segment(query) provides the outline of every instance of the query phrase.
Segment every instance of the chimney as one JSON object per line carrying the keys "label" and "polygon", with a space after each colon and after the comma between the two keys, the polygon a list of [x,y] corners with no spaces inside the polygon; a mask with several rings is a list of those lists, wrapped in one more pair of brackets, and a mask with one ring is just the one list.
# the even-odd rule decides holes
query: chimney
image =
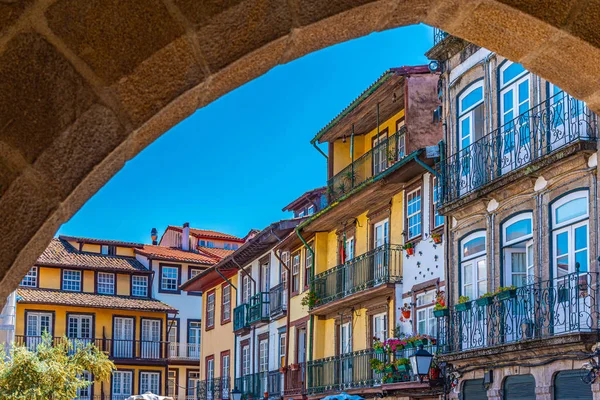
{"label": "chimney", "polygon": [[189,222],[187,222],[183,224],[182,236],[181,245],[182,250],[187,251],[189,251],[190,239],[190,233]]}
{"label": "chimney", "polygon": [[152,244],[155,245],[157,245],[157,230],[156,228],[152,228],[151,233]]}

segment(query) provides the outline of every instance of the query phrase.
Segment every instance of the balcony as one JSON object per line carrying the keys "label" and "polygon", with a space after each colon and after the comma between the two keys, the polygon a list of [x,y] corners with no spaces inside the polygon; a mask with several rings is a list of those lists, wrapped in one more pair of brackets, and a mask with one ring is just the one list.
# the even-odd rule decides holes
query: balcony
{"label": "balcony", "polygon": [[269,322],[270,318],[269,311],[269,292],[259,292],[250,298],[248,310],[248,323],[251,324],[262,322]]}
{"label": "balcony", "polygon": [[242,391],[242,399],[261,399],[267,390],[268,372],[263,372],[261,373],[249,374],[235,379],[235,389]]}
{"label": "balcony", "polygon": [[181,343],[171,342],[169,344],[169,360],[192,360],[196,361],[200,359],[200,344]]}
{"label": "balcony", "polygon": [[[111,359],[126,360],[164,361],[168,358],[170,342],[153,341],[131,340],[103,339],[77,338],[68,338],[73,342],[72,346],[73,350],[78,346],[82,347],[92,343],[99,349],[107,353]],[[20,346],[25,346],[30,350],[35,351],[42,342],[42,336],[15,335],[15,345]],[[63,342],[66,339],[57,337],[53,339],[53,345]]]}
{"label": "balcony", "polygon": [[443,353],[460,353],[471,350],[486,349],[502,345],[519,344],[523,342],[572,334],[593,333],[595,338],[598,331],[598,273],[573,273],[552,280],[539,282],[520,287],[516,290],[503,292],[487,299],[480,299],[460,305],[455,305],[446,316],[438,318],[438,345]]}
{"label": "balcony", "polygon": [[363,295],[372,295],[373,288],[378,287],[385,289],[385,284],[398,282],[401,276],[401,246],[387,244],[356,257],[349,261],[316,275],[311,284],[317,298],[317,302],[313,309],[318,309],[321,313],[329,304],[351,296],[356,297]]}
{"label": "balcony", "polygon": [[287,367],[284,377],[284,396],[296,396],[306,394],[305,380],[306,378],[306,363],[301,363],[299,364],[295,364]]}
{"label": "balcony", "polygon": [[250,326],[248,320],[248,304],[244,303],[234,308],[233,317],[233,332],[237,332],[241,331],[245,329],[249,329]]}
{"label": "balcony", "polygon": [[199,382],[197,390],[197,396],[187,396],[187,400],[224,400],[229,399],[231,389],[230,384],[230,377],[223,377],[221,378],[217,378],[206,380]]}
{"label": "balcony", "polygon": [[281,283],[271,289],[269,293],[270,309],[270,318],[275,319],[285,315],[287,311],[287,289],[284,283]]}
{"label": "balcony", "polygon": [[283,393],[284,379],[284,375],[277,370],[268,372],[267,381],[267,390],[269,398],[283,398],[284,392]]}
{"label": "balcony", "polygon": [[449,36],[450,35],[446,32],[438,28],[433,27],[433,46],[435,46],[445,39],[445,38]]}
{"label": "balcony", "polygon": [[445,182],[441,198],[443,207],[470,194],[476,192],[473,197],[478,197],[492,190],[497,186],[507,184],[521,176],[527,174],[534,163],[537,169],[550,164],[581,150],[596,151],[597,129],[596,116],[581,102],[562,92],[539,104],[439,163],[438,168]]}
{"label": "balcony", "polygon": [[402,127],[400,131],[390,136],[385,140],[365,153],[328,180],[327,185],[328,189],[329,205],[341,197],[370,179],[379,175],[405,156],[405,138],[406,128]]}

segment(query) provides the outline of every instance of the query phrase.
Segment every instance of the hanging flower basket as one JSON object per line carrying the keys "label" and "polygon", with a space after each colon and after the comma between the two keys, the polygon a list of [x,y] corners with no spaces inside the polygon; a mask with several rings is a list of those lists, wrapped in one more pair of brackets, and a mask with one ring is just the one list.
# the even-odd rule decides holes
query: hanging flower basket
{"label": "hanging flower basket", "polygon": [[394,371],[393,366],[389,365],[387,365],[384,370],[385,373],[393,373]]}
{"label": "hanging flower basket", "polygon": [[498,292],[496,296],[498,300],[505,300],[516,297],[516,289],[512,289],[508,290],[505,290]]}
{"label": "hanging flower basket", "polygon": [[414,254],[414,247],[409,247],[411,248],[407,248],[406,251],[409,256],[413,256]]}
{"label": "hanging flower basket", "polygon": [[434,316],[440,318],[440,317],[444,317],[449,316],[449,312],[448,308],[443,308],[445,309],[434,310]]}
{"label": "hanging flower basket", "polygon": [[458,311],[465,311],[471,309],[472,303],[470,302],[466,302],[464,303],[460,303],[455,305],[455,309]]}
{"label": "hanging flower basket", "polygon": [[403,318],[408,319],[410,319],[411,313],[411,312],[409,309],[408,311],[404,310],[403,309],[402,314]]}
{"label": "hanging flower basket", "polygon": [[414,346],[417,347],[421,345],[426,346],[428,344],[428,340],[427,338],[424,338],[417,340],[414,342]]}
{"label": "hanging flower basket", "polygon": [[396,367],[399,372],[406,372],[410,366],[402,364],[404,365],[400,365]]}
{"label": "hanging flower basket", "polygon": [[481,307],[483,307],[492,304],[493,300],[493,297],[489,296],[485,296],[487,297],[482,297],[476,300],[477,305]]}

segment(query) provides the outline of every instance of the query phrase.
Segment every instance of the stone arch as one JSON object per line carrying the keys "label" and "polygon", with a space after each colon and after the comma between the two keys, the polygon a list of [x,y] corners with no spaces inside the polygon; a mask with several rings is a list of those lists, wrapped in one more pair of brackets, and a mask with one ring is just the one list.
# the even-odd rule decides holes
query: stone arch
{"label": "stone arch", "polygon": [[596,28],[600,5],[582,0],[343,0],[229,0],[222,1],[174,0],[5,0],[0,3],[0,211],[5,235],[0,247],[0,300],[11,292],[62,223],[67,220],[130,159],[160,135],[199,108],[276,66],[330,45],[389,28],[424,22],[502,54],[587,102],[592,110],[600,111],[600,34]]}

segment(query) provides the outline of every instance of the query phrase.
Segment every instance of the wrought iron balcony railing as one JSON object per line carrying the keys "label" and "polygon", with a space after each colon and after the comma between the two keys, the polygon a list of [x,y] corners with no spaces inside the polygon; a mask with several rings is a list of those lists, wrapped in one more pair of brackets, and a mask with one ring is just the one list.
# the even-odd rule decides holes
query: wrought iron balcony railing
{"label": "wrought iron balcony railing", "polygon": [[248,310],[248,323],[251,324],[259,322],[267,322],[270,320],[269,307],[269,292],[259,292],[250,298]]}
{"label": "wrought iron balcony railing", "polygon": [[[108,353],[109,357],[113,359],[159,360],[163,360],[167,358],[169,353],[169,342],[158,341],[106,339],[74,338],[68,338],[72,343],[73,353],[77,347],[86,345],[92,343],[100,350]],[[42,336],[15,335],[15,345],[20,346],[25,346],[34,352],[42,342]],[[51,343],[56,344],[66,340],[56,336]]]}
{"label": "wrought iron balcony railing", "polygon": [[327,270],[315,276],[311,285],[317,297],[316,307],[347,297],[361,291],[364,291],[383,283],[393,283],[400,279],[402,254],[400,245],[386,244],[352,259],[345,263]]}
{"label": "wrought iron balcony railing", "polygon": [[294,396],[301,395],[306,393],[306,389],[305,385],[306,381],[306,363],[301,363],[297,364],[288,366],[285,372],[284,392],[284,396]]}
{"label": "wrought iron balcony railing", "polygon": [[433,27],[433,45],[435,46],[446,38],[449,34],[446,32],[438,28]]}
{"label": "wrought iron balcony railing", "polygon": [[507,291],[493,297],[473,301],[450,309],[447,316],[438,318],[438,345],[442,352],[449,353],[486,348],[529,340],[546,338],[578,332],[599,332],[598,273],[571,273],[561,277],[520,287],[513,291]]}
{"label": "wrought iron balcony railing", "polygon": [[[198,399],[199,400],[224,400],[229,399],[231,390],[229,377],[220,377],[206,380],[199,382],[197,390],[197,397],[193,397],[194,400]],[[190,398],[190,394],[188,392],[188,399]]]}
{"label": "wrought iron balcony railing", "polygon": [[262,372],[261,373],[249,374],[235,379],[235,388],[242,392],[242,397],[245,399],[258,399],[263,398],[264,393],[267,391],[268,372]]}
{"label": "wrought iron balcony railing", "polygon": [[405,156],[405,136],[406,128],[404,125],[400,130],[387,138],[355,160],[327,181],[329,202],[330,204],[355,188],[359,186],[371,178],[375,177],[386,170]]}
{"label": "wrought iron balcony railing", "polygon": [[575,142],[595,142],[597,138],[597,125],[596,116],[580,101],[560,91],[555,95],[527,111],[473,143],[438,163],[438,167],[444,182],[441,199],[443,204],[452,202],[487,185],[504,176],[527,166],[538,160]]}
{"label": "wrought iron balcony railing", "polygon": [[271,318],[279,316],[284,314],[287,310],[287,288],[285,287],[285,283],[281,283],[272,288],[269,293],[269,300],[270,314]]}
{"label": "wrought iron balcony railing", "polygon": [[188,360],[200,360],[200,344],[190,343],[185,343],[169,342],[169,359]]}
{"label": "wrought iron balcony railing", "polygon": [[233,328],[234,332],[249,328],[248,315],[248,303],[244,303],[234,308],[233,317]]}
{"label": "wrought iron balcony railing", "polygon": [[283,394],[283,374],[278,371],[280,370],[268,371],[267,384],[267,391],[270,398],[282,398]]}

